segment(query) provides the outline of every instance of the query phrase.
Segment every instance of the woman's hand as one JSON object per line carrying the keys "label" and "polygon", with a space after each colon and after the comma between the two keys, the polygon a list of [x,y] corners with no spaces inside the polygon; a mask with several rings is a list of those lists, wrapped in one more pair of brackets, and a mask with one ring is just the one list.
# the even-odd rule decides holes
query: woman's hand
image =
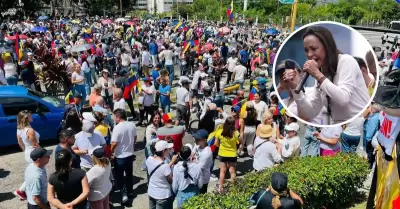
{"label": "woman's hand", "polygon": [[[283,82],[286,83],[282,85],[286,85],[286,89],[288,87],[291,89],[295,89],[300,82],[300,75],[298,71],[293,69],[286,69],[283,75]],[[280,83],[281,85],[281,82]]]}
{"label": "woman's hand", "polygon": [[319,80],[324,76],[321,71],[320,71],[318,67],[318,63],[314,60],[307,60],[303,66],[303,71],[308,73],[317,80]]}

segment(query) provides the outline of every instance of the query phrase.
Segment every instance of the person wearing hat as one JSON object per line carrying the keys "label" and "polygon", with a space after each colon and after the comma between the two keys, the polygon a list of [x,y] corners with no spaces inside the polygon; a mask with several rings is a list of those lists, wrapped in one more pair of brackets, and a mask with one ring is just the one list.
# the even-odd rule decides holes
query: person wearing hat
{"label": "person wearing hat", "polygon": [[299,126],[297,123],[293,122],[285,126],[286,135],[283,139],[279,140],[278,138],[277,148],[281,150],[281,153],[282,157],[285,161],[298,156],[300,155],[300,140],[297,134],[299,130]]}
{"label": "person wearing hat", "polygon": [[88,196],[88,200],[90,204],[91,209],[104,209],[109,208],[109,196],[112,189],[112,184],[110,180],[111,174],[111,164],[109,160],[106,155],[106,150],[102,147],[95,147],[91,153],[92,158],[94,165],[87,173],[87,177],[90,187],[90,191]]}
{"label": "person wearing hat", "polygon": [[273,116],[270,112],[265,112],[262,117],[263,121],[257,128],[256,135],[254,142],[254,151],[253,149],[254,154],[253,167],[255,171],[259,171],[276,166],[283,162],[280,152],[281,152],[281,148],[279,146],[278,150],[274,143],[276,135],[276,131],[273,126]]}
{"label": "person wearing hat", "polygon": [[195,140],[195,144],[196,144],[192,150],[192,155],[194,158],[195,162],[196,162],[202,165],[203,184],[199,191],[200,194],[203,194],[207,193],[208,183],[210,182],[211,178],[211,171],[212,173],[214,163],[213,158],[213,153],[210,147],[208,146],[207,141],[209,133],[204,129],[201,129],[192,135]]}
{"label": "person wearing hat", "polygon": [[103,98],[105,102],[110,108],[111,109],[113,109],[113,102],[112,100],[113,96],[114,80],[109,76],[109,72],[107,69],[103,69],[102,72],[102,77],[99,78],[98,83],[101,87],[101,95]]}
{"label": "person wearing hat", "polygon": [[55,172],[50,175],[48,183],[48,191],[47,198],[51,205],[57,208],[66,208],[70,207],[78,209],[86,209],[87,202],[87,198],[89,193],[89,186],[88,179],[84,170],[78,169],[74,169],[70,166],[73,159],[73,156],[70,151],[63,149],[56,154],[55,161]]}
{"label": "person wearing hat", "polygon": [[29,164],[25,170],[24,176],[25,184],[26,189],[25,190],[27,198],[28,205],[28,209],[50,209],[50,206],[48,202],[47,190],[48,184],[47,179],[47,175],[45,167],[48,163],[52,154],[52,150],[47,150],[41,147],[37,147],[30,152],[30,157],[33,162]]}
{"label": "person wearing hat", "polygon": [[83,118],[82,123],[82,131],[75,135],[75,142],[73,146],[73,151],[74,149],[75,154],[79,155],[81,159],[80,165],[83,170],[87,171],[93,166],[93,162],[89,154],[89,152],[97,146],[105,146],[106,142],[103,136],[99,133],[94,131],[95,129],[95,123],[97,121],[92,112],[85,112],[81,114]]}
{"label": "person wearing hat", "polygon": [[180,160],[174,167],[173,171],[172,192],[176,194],[177,204],[178,208],[181,208],[183,203],[184,203],[190,198],[198,194],[199,194],[199,189],[203,188],[203,178],[202,169],[203,165],[190,161],[192,152],[191,146],[190,144],[182,147],[178,155]]}
{"label": "person wearing hat", "polygon": [[[174,144],[167,142],[163,140],[159,140],[153,148],[154,155],[147,158],[146,163],[148,178],[148,186],[149,204],[149,208],[158,208],[173,209],[173,195],[171,190],[171,186],[173,178],[171,168],[169,165],[164,163],[165,159],[169,154],[169,149],[173,148]],[[174,155],[171,160],[173,165],[176,160],[178,155]]]}
{"label": "person wearing hat", "polygon": [[177,102],[176,100],[177,105],[176,118],[176,125],[177,125],[182,121],[184,121],[186,130],[188,130],[190,115],[190,106],[191,96],[189,90],[190,85],[191,81],[186,79],[181,82],[182,86],[177,89],[176,92]]}
{"label": "person wearing hat", "polygon": [[12,58],[10,53],[4,53],[2,57],[3,61],[4,61],[4,65],[3,69],[5,73],[5,77],[7,81],[8,85],[17,85],[18,81],[18,77],[17,68],[16,64],[13,63]]}
{"label": "person wearing hat", "polygon": [[300,196],[288,188],[288,175],[280,172],[273,172],[271,179],[271,184],[269,188],[261,190],[253,194],[250,198],[251,202],[255,205],[253,208],[258,209],[302,209],[303,201]]}
{"label": "person wearing hat", "polygon": [[160,140],[164,140],[168,137],[172,138],[173,139],[174,147],[174,153],[178,153],[183,144],[183,139],[185,134],[185,130],[183,126],[178,125],[174,125],[170,113],[166,114],[163,114],[162,119],[164,126],[157,129],[157,136]]}

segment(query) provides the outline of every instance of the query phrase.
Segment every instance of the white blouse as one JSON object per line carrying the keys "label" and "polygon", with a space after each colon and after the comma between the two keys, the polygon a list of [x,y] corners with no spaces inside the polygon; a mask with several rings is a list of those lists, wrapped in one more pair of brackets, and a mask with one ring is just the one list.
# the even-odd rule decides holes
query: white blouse
{"label": "white blouse", "polygon": [[306,118],[315,118],[322,110],[323,106],[328,107],[326,96],[330,96],[332,114],[333,124],[341,123],[350,119],[357,115],[362,113],[362,109],[368,104],[370,97],[360,69],[356,60],[352,56],[344,54],[340,54],[338,63],[337,72],[333,78],[333,82],[326,78],[322,83],[319,88],[315,87],[317,90],[312,94],[305,94],[301,91],[298,95],[292,90],[293,97],[297,103],[298,109],[307,114]]}

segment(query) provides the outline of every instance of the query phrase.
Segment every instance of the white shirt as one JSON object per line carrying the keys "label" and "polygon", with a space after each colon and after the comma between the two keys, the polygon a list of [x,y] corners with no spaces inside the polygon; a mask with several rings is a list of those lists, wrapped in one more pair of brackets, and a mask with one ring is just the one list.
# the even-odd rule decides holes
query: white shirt
{"label": "white shirt", "polygon": [[341,54],[339,58],[337,70],[332,83],[329,79],[325,79],[317,91],[315,91],[314,95],[306,95],[302,92],[295,94],[293,89],[292,92],[293,96],[299,108],[301,108],[302,112],[307,113],[307,118],[314,118],[319,114],[323,106],[327,107],[327,102],[326,95],[330,96],[333,124],[343,122],[361,113],[361,111],[368,103],[370,97],[361,71],[356,60],[351,55]]}
{"label": "white shirt", "polygon": [[283,160],[280,154],[277,150],[275,144],[269,141],[265,142],[263,141],[266,141],[258,137],[256,137],[254,141],[254,149],[255,149],[253,161],[253,168],[258,171],[262,170],[266,168],[271,168],[275,164],[277,164],[283,161]]}
{"label": "white shirt", "polygon": [[[147,191],[149,196],[155,199],[164,199],[168,198],[172,195],[171,190],[171,186],[168,182],[167,177],[172,173],[171,168],[167,165],[169,164],[163,164],[156,170],[150,178],[149,180],[148,187],[148,191]],[[151,156],[147,158],[146,163],[147,171],[149,175],[160,163],[165,163]]]}
{"label": "white shirt", "polygon": [[112,184],[110,180],[111,172],[111,166],[110,164],[105,166],[104,168],[97,165],[95,165],[86,173],[88,180],[88,181],[90,188],[88,199],[90,201],[95,201],[100,200],[107,196],[110,192],[112,188]]}
{"label": "white shirt", "polygon": [[148,51],[143,51],[142,54],[142,65],[149,66],[150,64],[150,55]]}
{"label": "white shirt", "polygon": [[192,152],[193,153],[197,163],[201,164],[202,170],[203,180],[203,184],[205,184],[209,183],[211,175],[211,168],[213,160],[213,154],[210,147],[208,146],[202,149],[201,150],[197,144],[193,149]]}
{"label": "white shirt", "polygon": [[73,79],[71,80],[77,81],[82,80],[82,81],[74,84],[79,85],[83,85],[84,83],[83,78],[84,80],[84,72],[81,70],[79,74],[75,71],[73,72],[71,78]]}
{"label": "white shirt", "polygon": [[344,131],[343,132],[344,134],[352,136],[357,136],[361,137],[361,133],[363,132],[364,126],[364,118],[361,116],[352,120],[350,123],[346,124],[346,127]]}
{"label": "white shirt", "polygon": [[182,87],[179,87],[176,91],[176,95],[177,99],[176,103],[182,105],[186,106],[186,102],[189,102],[190,97],[189,92],[186,88]]}
{"label": "white shirt", "polygon": [[[73,146],[74,147],[79,149],[80,150],[88,150],[88,153],[91,153],[92,150],[98,146],[102,146],[106,144],[106,142],[104,138],[99,132],[95,131],[92,135],[92,137],[89,137],[82,131],[75,135],[75,142]],[[80,156],[81,161],[80,166],[83,167],[88,168],[92,168],[93,166],[93,162],[91,156],[88,154],[84,155]]]}
{"label": "white shirt", "polygon": [[268,106],[267,105],[264,101],[261,101],[261,100],[257,103],[253,100],[254,107],[257,112],[257,120],[260,121],[261,121],[262,116],[264,112],[268,110]]}
{"label": "white shirt", "polygon": [[13,76],[17,76],[17,68],[15,64],[13,63],[5,63],[4,65],[5,77],[7,78]]}
{"label": "white shirt", "polygon": [[198,84],[200,76],[200,74],[203,72],[199,70],[196,70],[193,76],[193,79],[191,85],[191,89],[197,90],[198,88]]}
{"label": "white shirt", "polygon": [[[339,125],[332,127],[326,127],[322,128],[321,132],[321,136],[325,138],[340,138],[341,133],[342,131],[342,127]],[[334,145],[331,145],[326,143],[322,141],[320,141],[320,148],[327,150],[336,150],[341,147],[339,141]]]}
{"label": "white shirt", "polygon": [[246,67],[245,67],[242,65],[238,65],[234,67],[233,71],[235,74],[234,81],[242,81],[244,80],[244,76],[247,70]]}
{"label": "white shirt", "polygon": [[127,67],[125,66],[129,66],[130,64],[130,58],[131,58],[129,54],[128,53],[124,53],[122,54],[121,55],[121,65]]}
{"label": "white shirt", "polygon": [[84,61],[81,66],[81,71],[85,72],[86,73],[90,72],[90,68],[87,61]]}
{"label": "white shirt", "polygon": [[114,100],[114,110],[118,109],[122,109],[125,110],[126,108],[125,102],[124,98],[122,98],[118,100]]}
{"label": "white shirt", "polygon": [[94,64],[95,60],[95,56],[93,55],[89,55],[91,56],[87,56],[87,60],[89,64],[89,66],[90,68],[94,68],[96,66]]}
{"label": "white shirt", "polygon": [[202,166],[203,165],[190,162],[187,162],[188,172],[191,177],[185,178],[184,177],[185,167],[184,169],[183,162],[178,162],[174,167],[173,171],[173,175],[172,188],[173,192],[177,194],[179,192],[177,191],[182,191],[187,188],[190,184],[197,185],[199,189],[203,186]]}
{"label": "white shirt", "polygon": [[118,123],[114,128],[111,138],[111,142],[116,142],[117,144],[115,151],[115,154],[116,158],[125,158],[133,155],[134,153],[134,145],[135,147],[134,141],[137,135],[136,127],[134,123],[132,122],[125,121]]}
{"label": "white shirt", "polygon": [[161,52],[159,56],[161,56],[159,57],[165,59],[165,64],[168,65],[173,65],[173,59],[174,53],[170,50],[165,50]]}
{"label": "white shirt", "polygon": [[228,67],[228,71],[233,72],[234,72],[234,68],[236,67],[237,61],[238,59],[237,58],[229,57],[227,61]]}
{"label": "white shirt", "polygon": [[[306,113],[301,114],[300,115],[298,110],[300,110],[300,114],[301,112],[301,108],[298,108],[297,104],[293,98],[291,97],[289,97],[282,100],[282,101],[290,111],[292,114],[298,116],[304,120],[310,122],[314,124],[319,124],[323,125],[327,123],[326,119],[323,117],[323,113],[326,112],[326,108],[324,106],[322,109],[319,114],[315,117],[311,119],[308,119],[303,116],[308,114]],[[305,87],[304,90],[305,90],[305,94],[308,95],[310,94],[313,95],[317,89],[313,87]]]}
{"label": "white shirt", "polygon": [[155,89],[154,85],[152,85],[148,87],[146,85],[142,85],[142,89],[143,91],[147,91],[151,93],[149,94],[147,94],[143,92],[144,97],[143,101],[143,105],[146,106],[150,106],[154,103],[154,99]]}
{"label": "white shirt", "polygon": [[282,157],[284,160],[288,160],[292,158],[300,155],[300,140],[298,136],[294,136],[296,137],[290,138],[290,139],[286,137],[279,142],[282,146]]}
{"label": "white shirt", "polygon": [[[98,84],[101,85],[102,89],[101,92],[101,96],[106,96],[106,89],[105,85],[107,82],[108,87],[111,87],[114,83],[113,79],[109,77],[108,77],[107,81],[104,77],[100,77],[98,80]],[[113,91],[112,88],[108,89],[107,88],[108,94],[109,96],[113,95]]]}

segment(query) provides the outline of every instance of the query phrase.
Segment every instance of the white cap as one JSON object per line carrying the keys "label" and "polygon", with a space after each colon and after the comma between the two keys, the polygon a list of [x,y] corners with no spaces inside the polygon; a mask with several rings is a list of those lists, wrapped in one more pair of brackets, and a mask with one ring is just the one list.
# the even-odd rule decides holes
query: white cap
{"label": "white cap", "polygon": [[91,122],[97,122],[97,121],[93,115],[93,113],[91,112],[86,112],[82,113],[83,120],[84,119]]}
{"label": "white cap", "polygon": [[285,126],[285,130],[290,131],[296,131],[296,133],[299,129],[299,125],[296,123],[293,122]]}
{"label": "white cap", "polygon": [[169,143],[163,140],[158,141],[155,145],[155,148],[157,152],[166,150],[167,149],[171,148],[173,147],[173,143]]}
{"label": "white cap", "polygon": [[270,92],[269,98],[270,100],[273,95],[277,96],[277,95],[276,91],[272,91],[274,92]]}

